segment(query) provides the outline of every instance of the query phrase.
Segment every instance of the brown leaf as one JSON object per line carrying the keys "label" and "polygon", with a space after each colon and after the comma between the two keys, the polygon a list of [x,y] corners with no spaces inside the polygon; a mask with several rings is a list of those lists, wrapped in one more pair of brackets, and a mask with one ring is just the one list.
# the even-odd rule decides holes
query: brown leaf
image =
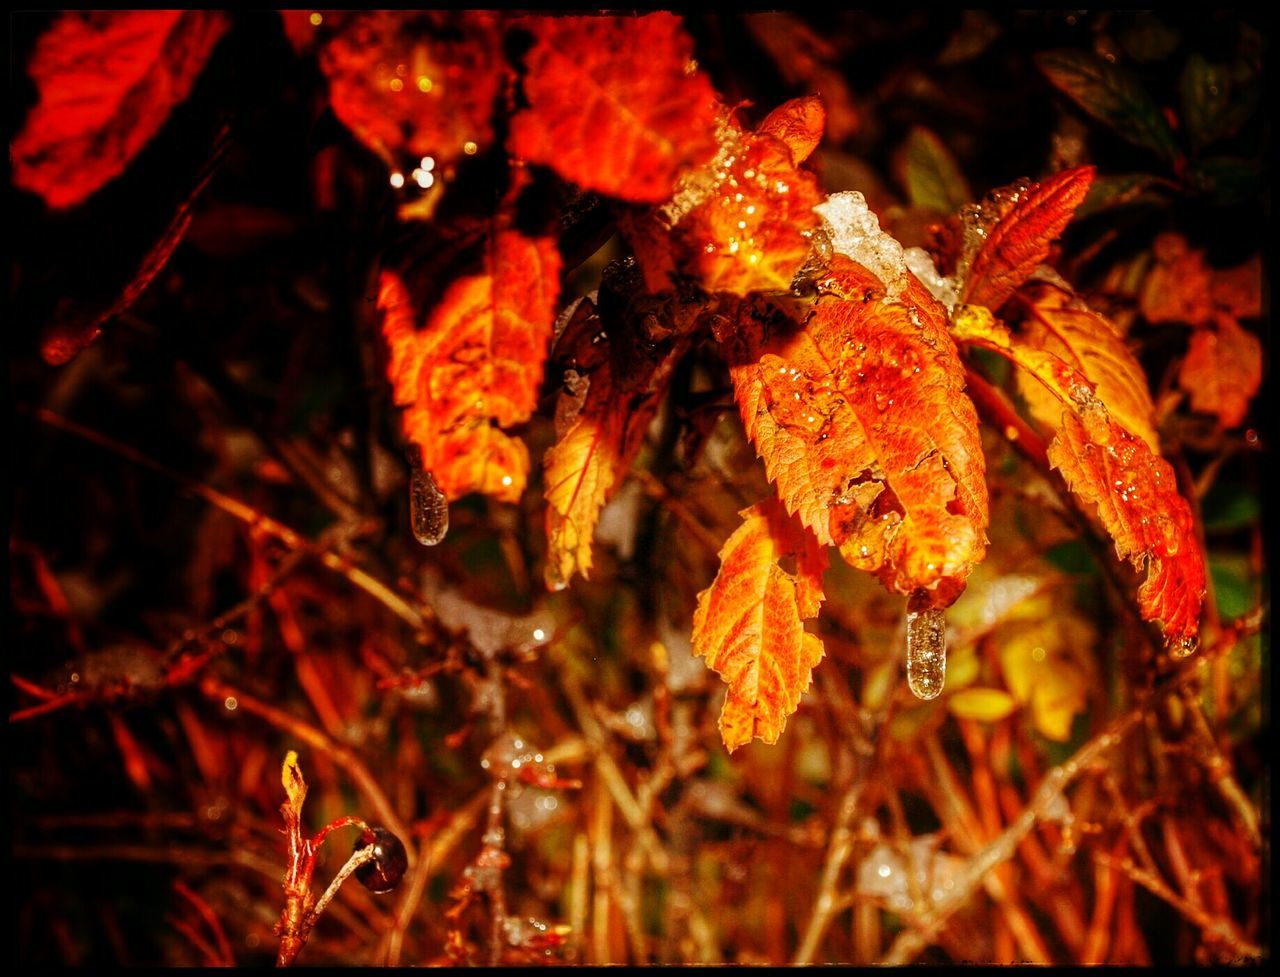
{"label": "brown leaf", "polygon": [[557,441],[548,451],[544,461],[548,549],[545,576],[549,589],[561,590],[576,572],[587,578],[592,565],[592,540],[601,509],[613,494],[642,446],[645,433],[657,411],[674,363],[684,345],[627,363],[619,360],[626,355],[623,344],[602,342],[602,326],[589,299],[581,301],[560,341],[570,346],[564,355],[578,368],[565,371],[565,387],[557,401]]}
{"label": "brown leaf", "polygon": [[1224,428],[1235,427],[1242,423],[1247,415],[1250,402],[1260,388],[1262,376],[1262,347],[1259,338],[1243,328],[1230,315],[1218,316],[1215,324],[1197,329],[1192,335],[1188,352],[1179,370],[1178,385],[1189,394],[1192,408],[1197,411],[1215,415]]}
{"label": "brown leaf", "polygon": [[1167,640],[1185,648],[1195,640],[1205,585],[1205,568],[1189,506],[1178,493],[1175,473],[1167,462],[1113,419],[1086,377],[1052,353],[1015,342],[1005,327],[984,307],[967,306],[959,309],[953,318],[956,337],[1001,354],[1041,382],[1064,405],[1058,432],[1048,450],[1049,462],[1062,473],[1071,491],[1087,504],[1096,506],[1098,517],[1114,540],[1119,557],[1128,559],[1139,571],[1145,562],[1149,572],[1139,592],[1140,609],[1147,620],[1160,621]]}
{"label": "brown leaf", "polygon": [[1084,166],[1061,172],[1040,183],[1023,188],[1015,186],[996,193],[983,207],[983,222],[996,218],[985,234],[976,236],[977,248],[963,275],[962,302],[998,309],[1017,287],[1027,280],[1038,265],[1048,257],[1051,243],[1060,236],[1086,195],[1094,177],[1094,166]]}
{"label": "brown leaf", "polygon": [[[728,683],[728,688],[719,723],[723,742],[730,752],[758,737],[770,744],[775,743],[811,682],[811,671],[824,654],[820,639],[804,631],[803,620],[816,616],[823,598],[821,578],[826,566],[825,553],[795,519],[787,516],[775,499],[742,511],[744,521],[720,550],[721,565],[713,584],[699,594],[693,629],[693,649]],[[783,560],[795,560],[794,573],[782,568]]]}
{"label": "brown leaf", "polygon": [[[1053,354],[1095,383],[1097,394],[1117,421],[1127,430],[1141,437],[1153,452],[1159,452],[1159,437],[1156,431],[1154,406],[1143,370],[1114,324],[1059,288],[1045,284],[1027,292],[1027,317],[1020,335],[1025,343]],[[1027,401],[1034,416],[1050,430],[1056,430],[1061,418],[1061,402],[1029,374],[1020,371],[1017,375],[1019,390]]]}
{"label": "brown leaf", "polygon": [[14,185],[38,193],[52,209],[76,206],[121,173],[163,125],[173,108],[186,98],[213,48],[229,24],[224,14],[214,11],[143,11],[85,11],[61,13],[36,44],[28,70],[40,96],[11,147]]}
{"label": "brown leaf", "polygon": [[484,151],[493,143],[492,111],[507,69],[502,55],[500,15],[491,11],[382,11],[328,18],[334,29],[324,28],[326,40],[319,52],[319,65],[329,81],[331,104],[335,114],[367,147],[382,157],[392,170],[417,166],[424,157],[432,158],[434,174],[469,152]]}
{"label": "brown leaf", "polygon": [[806,232],[819,224],[812,208],[822,200],[814,175],[796,167],[821,138],[823,114],[817,98],[794,99],[773,112],[755,134],[744,133],[732,120],[726,121],[718,129],[719,150],[713,160],[681,180],[673,197],[664,206],[623,223],[652,293],[675,288],[678,278],[692,278],[703,290],[745,296],[756,291],[786,292],[811,251]]}
{"label": "brown leaf", "polygon": [[420,449],[423,469],[431,473],[440,491],[451,501],[473,490],[515,502],[523,491],[528,469],[527,448],[498,429],[526,421],[536,404],[558,291],[559,257],[552,239],[530,238],[511,230],[498,230],[488,241],[482,272],[452,282],[422,330],[417,330],[408,292],[396,273],[383,271],[378,306],[384,314],[383,333],[390,351],[388,370],[396,403],[407,408],[402,419],[405,436]]}
{"label": "brown leaf", "polygon": [[984,465],[974,407],[964,393],[963,371],[941,307],[909,273],[905,293],[888,299],[881,281],[863,267],[837,254],[821,287],[826,292],[803,327],[775,308],[756,303],[734,322],[722,322],[716,332],[725,349],[744,425],[785,505],[824,544],[835,544],[851,564],[878,574],[888,589],[906,594],[925,589],[937,605],[946,606],[957,597],[970,570],[985,554],[987,507]]}
{"label": "brown leaf", "polygon": [[692,43],[675,14],[661,12],[639,17],[570,16],[529,17],[520,22],[536,39],[525,59],[524,93],[529,105],[511,119],[510,151],[517,157],[550,166],[565,179],[598,192],[636,202],[658,202],[670,195],[681,170],[703,163],[715,152],[714,134],[718,103],[710,82],[692,60]]}

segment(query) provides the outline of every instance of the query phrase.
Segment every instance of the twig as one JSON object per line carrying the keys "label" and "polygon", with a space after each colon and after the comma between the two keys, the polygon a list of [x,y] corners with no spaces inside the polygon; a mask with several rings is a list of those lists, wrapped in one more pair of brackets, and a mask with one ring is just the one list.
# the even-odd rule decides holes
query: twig
{"label": "twig", "polygon": [[840,876],[852,853],[856,836],[853,826],[863,791],[864,780],[857,777],[843,795],[824,864],[819,893],[792,963],[797,967],[811,962],[832,919],[844,908],[845,900],[840,899],[837,892]]}
{"label": "twig", "polygon": [[289,548],[312,553],[327,568],[345,577],[351,584],[364,591],[417,630],[421,629],[428,623],[424,607],[416,607],[368,572],[354,565],[345,557],[327,548],[321,548],[299,533],[248,505],[205,484],[171,469],[125,444],[43,408],[19,405],[19,410],[24,410],[44,423],[93,443],[176,482],[188,491],[244,523],[273,537]]}
{"label": "twig", "polygon": [[951,915],[971,898],[988,874],[997,866],[1012,857],[1021,841],[1058,801],[1063,790],[1108,749],[1116,745],[1144,720],[1152,703],[1176,692],[1196,679],[1211,660],[1229,650],[1243,636],[1260,627],[1261,615],[1259,611],[1226,627],[1211,650],[1202,651],[1198,658],[1188,660],[1152,694],[1085,744],[1064,764],[1047,772],[1025,810],[1005,831],[974,856],[958,879],[953,894],[920,917],[920,927],[899,934],[881,962],[888,965],[905,965],[932,942]]}
{"label": "twig", "polygon": [[1201,928],[1205,934],[1222,942],[1240,959],[1259,959],[1262,954],[1261,948],[1239,936],[1227,921],[1213,916],[1173,891],[1156,875],[1135,865],[1129,859],[1117,859],[1100,852],[1092,855],[1097,861],[1121,872],[1175,908],[1186,918]]}
{"label": "twig", "polygon": [[[201,684],[202,694],[215,701],[235,700],[237,707],[288,733],[328,756],[337,766],[345,771],[355,785],[368,799],[378,818],[392,833],[401,838],[411,836],[376,780],[356,754],[346,746],[335,743],[322,731],[289,714],[211,676],[207,676]],[[408,850],[411,859],[413,855],[411,846]]]}

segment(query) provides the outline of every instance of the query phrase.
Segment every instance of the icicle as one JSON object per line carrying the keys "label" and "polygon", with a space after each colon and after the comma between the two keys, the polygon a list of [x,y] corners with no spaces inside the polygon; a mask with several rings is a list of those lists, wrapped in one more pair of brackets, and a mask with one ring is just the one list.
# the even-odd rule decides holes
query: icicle
{"label": "icicle", "polygon": [[927,594],[923,591],[917,591],[909,598],[907,620],[907,671],[908,683],[913,693],[922,700],[933,699],[942,691],[945,679],[946,655],[945,622],[942,610],[930,607]]}
{"label": "icicle", "polygon": [[437,486],[431,473],[415,467],[411,474],[410,493],[411,524],[414,535],[418,542],[425,546],[433,546],[441,542],[448,530],[448,501]]}
{"label": "icicle", "polygon": [[1197,636],[1193,635],[1170,639],[1166,644],[1166,648],[1171,657],[1175,659],[1184,659],[1195,653],[1199,644]]}

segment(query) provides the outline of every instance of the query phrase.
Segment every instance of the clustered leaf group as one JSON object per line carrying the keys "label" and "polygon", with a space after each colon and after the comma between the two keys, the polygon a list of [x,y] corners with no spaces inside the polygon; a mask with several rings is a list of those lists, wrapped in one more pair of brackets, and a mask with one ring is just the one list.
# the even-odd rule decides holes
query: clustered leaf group
{"label": "clustered leaf group", "polygon": [[[522,16],[480,12],[285,14],[287,34],[300,52],[315,53],[335,115],[402,183],[409,167],[443,191],[476,154],[503,173],[495,210],[475,232],[470,266],[442,268],[437,299],[420,308],[408,269],[385,267],[377,294],[391,387],[423,469],[448,500],[476,491],[512,503],[525,489],[531,459],[516,429],[535,413],[549,356],[556,391],[556,441],[544,458],[548,586],[556,590],[592,570],[592,540],[602,507],[620,487],[661,404],[675,364],[696,342],[714,344],[727,367],[743,425],[777,494],[750,507],[720,553],[720,572],[697,601],[692,646],[729,684],[720,729],[730,751],[756,737],[775,742],[824,652],[819,638],[804,627],[820,610],[827,546],[921,608],[949,607],[987,549],[988,499],[978,413],[966,392],[973,348],[1009,359],[1031,417],[1051,437],[1047,460],[1136,568],[1147,568],[1139,607],[1178,648],[1193,646],[1205,587],[1204,560],[1172,468],[1161,457],[1155,410],[1143,371],[1116,326],[1084,303],[1045,263],[1095,178],[1089,166],[1004,188],[953,216],[954,248],[904,251],[855,192],[825,196],[806,161],[822,139],[826,111],[818,95],[789,101],[749,130],[744,108],[721,104],[677,16]],[[218,14],[137,12],[65,15],[37,48],[32,68],[43,97],[14,143],[15,181],[57,207],[74,205],[125,167],[188,89],[225,26]],[[1185,321],[1194,331],[1179,380],[1194,408],[1238,425],[1260,380],[1257,341],[1238,321],[1256,313],[1255,268],[1215,273],[1179,239],[1166,239],[1142,300],[1149,321]],[[599,291],[564,304],[561,273],[572,269],[555,220],[537,217],[549,176],[605,198],[631,257],[607,271]],[[58,64],[106,38],[130,65],[114,86],[88,93],[58,87]],[[1068,91],[1101,84],[1117,113],[1137,96],[1110,77],[1086,77],[1051,59],[1042,67]],[[917,190],[942,208],[955,208],[944,173]],[[94,165],[91,180],[66,178],[68,153]],[[945,164],[946,154],[918,135],[911,152]],[[1140,138],[1167,150],[1164,129]],[[108,128],[125,139],[96,140]]]}

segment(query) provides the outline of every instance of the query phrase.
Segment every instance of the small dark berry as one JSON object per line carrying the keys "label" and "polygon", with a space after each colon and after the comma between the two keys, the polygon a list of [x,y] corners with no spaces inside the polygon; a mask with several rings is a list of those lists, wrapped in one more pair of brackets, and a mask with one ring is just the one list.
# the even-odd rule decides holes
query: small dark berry
{"label": "small dark berry", "polygon": [[408,860],[405,848],[401,841],[386,828],[374,827],[357,838],[352,851],[359,851],[370,845],[374,845],[374,857],[357,868],[354,873],[358,881],[371,891],[377,893],[389,892],[399,884],[408,868]]}

